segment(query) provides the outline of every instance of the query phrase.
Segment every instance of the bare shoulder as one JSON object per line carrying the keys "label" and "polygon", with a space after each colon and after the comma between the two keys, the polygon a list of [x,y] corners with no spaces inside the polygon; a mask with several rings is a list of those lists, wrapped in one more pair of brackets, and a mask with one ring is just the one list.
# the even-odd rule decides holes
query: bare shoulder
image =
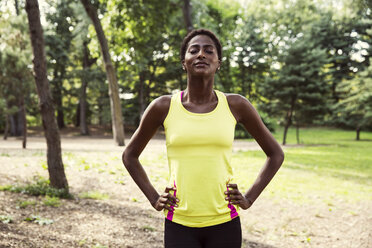
{"label": "bare shoulder", "polygon": [[164,95],[162,96],[161,96],[152,101],[151,106],[153,108],[159,111],[165,111],[167,112],[169,108],[172,96],[173,95]]}
{"label": "bare shoulder", "polygon": [[242,105],[242,104],[246,104],[249,103],[248,99],[243,96],[239,94],[231,93],[225,93],[225,95],[230,106],[234,107],[238,107]]}
{"label": "bare shoulder", "polygon": [[248,99],[243,96],[239,94],[229,93],[225,93],[225,95],[231,111],[235,118],[236,118],[237,122],[242,122],[244,118],[245,119],[250,115],[255,113],[256,112],[253,106],[249,101]]}
{"label": "bare shoulder", "polygon": [[168,113],[172,96],[170,95],[164,95],[159,97],[152,101],[146,110],[143,116],[143,121],[147,120],[157,125],[161,125],[163,122],[165,118]]}

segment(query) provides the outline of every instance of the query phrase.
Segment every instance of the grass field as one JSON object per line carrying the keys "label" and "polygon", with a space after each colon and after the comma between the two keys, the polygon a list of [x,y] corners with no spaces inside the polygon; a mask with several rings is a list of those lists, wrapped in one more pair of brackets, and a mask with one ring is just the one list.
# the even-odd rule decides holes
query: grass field
{"label": "grass field", "polygon": [[[327,201],[332,201],[333,197],[341,198],[347,201],[372,200],[372,132],[363,132],[361,135],[362,141],[355,141],[355,132],[337,129],[321,128],[300,129],[300,137],[301,145],[292,147],[296,142],[296,136],[295,129],[290,129],[288,134],[287,141],[288,147],[284,148],[285,156],[285,160],[283,165],[278,174],[264,192],[265,196],[276,196],[288,198],[297,201],[304,201],[311,200],[312,197],[320,197]],[[242,185],[251,185],[247,181],[252,182],[258,172],[264,161],[265,157],[264,153],[260,151],[247,151],[243,152],[237,152],[234,156],[233,164],[236,169],[235,172],[237,182]],[[282,141],[282,131],[280,128],[274,135],[276,139],[280,142]],[[273,192],[275,188],[275,195]]]}
{"label": "grass field", "polygon": [[[88,247],[131,247],[158,248],[163,247],[163,213],[155,212],[123,166],[121,160],[122,147],[115,146],[110,138],[62,136],[62,156],[73,199],[60,199],[53,196],[37,196],[18,193],[38,189],[45,189],[38,176],[48,177],[44,138],[30,136],[28,149],[22,149],[20,140],[12,139],[6,141],[0,140],[0,247],[63,247]],[[372,219],[371,214],[372,205],[372,133],[362,132],[362,141],[355,141],[355,133],[338,129],[320,128],[301,129],[301,145],[296,144],[295,130],[289,129],[284,164],[275,177],[251,208],[246,211],[241,211],[244,248],[277,248],[300,247],[306,248],[343,247],[349,248],[372,247]],[[235,180],[243,193],[252,184],[265,161],[265,154],[250,142],[237,142],[233,153],[232,164],[235,171]],[[152,140],[141,156],[140,159],[151,181],[160,193],[167,184],[168,168],[164,140],[160,136],[156,139]],[[280,143],[283,131],[278,129],[274,135]],[[22,184],[28,181],[37,188]]]}

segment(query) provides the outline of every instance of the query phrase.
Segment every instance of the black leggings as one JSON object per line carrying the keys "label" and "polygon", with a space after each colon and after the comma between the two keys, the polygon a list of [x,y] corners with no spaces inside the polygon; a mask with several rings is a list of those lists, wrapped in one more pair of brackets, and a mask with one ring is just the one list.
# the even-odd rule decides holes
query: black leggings
{"label": "black leggings", "polygon": [[240,218],[238,216],[232,220],[228,222],[221,224],[207,227],[197,228],[187,227],[173,222],[166,219],[165,222],[165,227],[164,238],[165,248],[240,248],[242,243],[242,238]]}

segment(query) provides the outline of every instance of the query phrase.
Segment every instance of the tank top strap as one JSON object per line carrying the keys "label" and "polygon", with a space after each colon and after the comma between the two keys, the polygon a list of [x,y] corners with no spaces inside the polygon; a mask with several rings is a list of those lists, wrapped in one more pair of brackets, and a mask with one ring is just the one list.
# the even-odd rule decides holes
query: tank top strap
{"label": "tank top strap", "polygon": [[237,123],[235,118],[231,111],[226,95],[222,92],[218,90],[215,90],[217,96],[220,103],[220,107],[222,110],[223,111],[232,118],[233,122]]}

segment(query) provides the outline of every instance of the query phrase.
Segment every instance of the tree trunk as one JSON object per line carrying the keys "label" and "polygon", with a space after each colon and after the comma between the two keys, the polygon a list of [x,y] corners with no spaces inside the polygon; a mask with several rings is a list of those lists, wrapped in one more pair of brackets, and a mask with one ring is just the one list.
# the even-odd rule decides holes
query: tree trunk
{"label": "tree trunk", "polygon": [[5,126],[4,135],[3,139],[6,140],[7,140],[8,135],[9,131],[9,114],[6,114]]}
{"label": "tree trunk", "polygon": [[359,127],[357,127],[356,132],[356,140],[359,141],[360,140],[360,136],[361,128]]}
{"label": "tree trunk", "polygon": [[76,107],[76,114],[75,123],[75,127],[79,127],[80,125],[80,99]]}
{"label": "tree trunk", "polygon": [[14,116],[14,114],[9,115],[10,119],[9,117],[10,127],[10,135],[12,136],[16,136],[16,122]]}
{"label": "tree trunk", "polygon": [[57,68],[54,72],[54,80],[52,84],[55,86],[52,89],[52,96],[54,100],[55,105],[57,112],[57,122],[59,129],[61,129],[65,127],[64,118],[63,108],[62,101],[62,83],[59,79],[64,77],[62,76],[58,76],[59,72],[58,73]]}
{"label": "tree trunk", "polygon": [[22,146],[25,150],[27,142],[27,126],[26,113],[24,101],[24,97],[25,96],[21,95],[20,104],[20,108],[22,115],[21,121],[23,124],[22,131],[23,135],[23,139]]}
{"label": "tree trunk", "polygon": [[[58,89],[58,94],[55,100],[55,102],[57,109],[57,122],[59,129],[61,129],[65,127],[64,119],[64,115],[62,103],[62,94],[60,89]],[[58,85],[57,87],[59,87]]]}
{"label": "tree trunk", "polygon": [[87,84],[88,84],[86,79],[83,79],[82,82],[81,94],[80,103],[80,131],[81,135],[89,135],[89,131],[87,125],[86,118],[87,107],[86,96],[86,92]]}
{"label": "tree trunk", "polygon": [[16,15],[19,16],[19,7],[18,0],[15,0],[15,5]]}
{"label": "tree trunk", "polygon": [[284,129],[283,140],[282,144],[284,145],[286,144],[286,140],[287,132],[292,123],[292,119],[294,107],[295,99],[292,99],[291,103],[291,107],[289,111],[287,112],[286,121]]}
{"label": "tree trunk", "polygon": [[297,144],[300,144],[299,131],[299,124],[297,124],[296,127],[296,136]]}
{"label": "tree trunk", "polygon": [[23,136],[23,125],[24,127],[23,118],[23,107],[21,101],[21,99],[18,103],[18,109],[19,109],[17,113],[16,114],[17,118],[16,119],[16,136]]}
{"label": "tree trunk", "polygon": [[184,20],[186,27],[188,33],[192,31],[193,29],[191,14],[191,5],[190,0],[184,0],[183,11]]}
{"label": "tree trunk", "polygon": [[[79,118],[80,129],[81,135],[89,135],[89,130],[87,126],[87,109],[86,92],[88,81],[84,75],[83,76],[81,80],[82,80],[81,94],[80,101],[80,107],[79,105],[80,113]],[[89,53],[87,45],[87,42],[83,42],[83,54],[84,52],[83,59],[83,68],[86,72],[93,63],[96,60],[90,61],[89,57]]]}
{"label": "tree trunk", "polygon": [[101,127],[104,123],[103,112],[104,114],[104,105],[103,100],[106,96],[106,94],[103,94],[105,93],[101,91],[100,94],[100,98],[99,96],[98,102],[99,118],[99,124]]}
{"label": "tree trunk", "polygon": [[284,126],[283,140],[282,145],[286,145],[286,140],[287,132],[289,128],[290,124],[286,123],[285,128]]}
{"label": "tree trunk", "polygon": [[40,21],[40,15],[38,1],[36,0],[26,0],[26,8],[29,24],[30,36],[34,58],[33,60],[35,79],[41,112],[43,126],[47,144],[47,159],[50,182],[51,186],[56,188],[68,190],[68,183],[65,175],[61,152],[61,146],[59,133],[55,115],[55,111],[48,82],[47,75],[46,60],[45,56],[43,32]]}
{"label": "tree trunk", "polygon": [[107,75],[108,80],[109,84],[109,91],[111,111],[112,124],[114,140],[115,140],[117,145],[124,146],[124,129],[122,112],[120,102],[118,85],[115,70],[110,57],[107,41],[99,19],[98,17],[96,8],[91,4],[89,0],[81,0],[88,15],[91,19],[95,28],[100,44]]}

